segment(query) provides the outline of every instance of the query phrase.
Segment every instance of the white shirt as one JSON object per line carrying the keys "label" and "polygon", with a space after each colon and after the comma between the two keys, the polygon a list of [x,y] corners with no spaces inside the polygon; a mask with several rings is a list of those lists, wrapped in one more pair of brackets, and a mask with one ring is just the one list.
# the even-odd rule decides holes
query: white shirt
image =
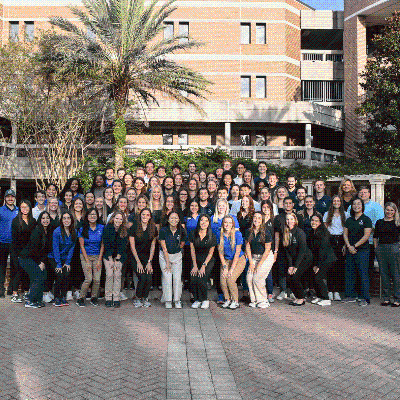
{"label": "white shirt", "polygon": [[[332,221],[331,225],[327,228],[330,234],[333,235],[342,235],[343,233],[343,227],[340,215],[336,216],[334,215],[332,219]],[[325,212],[325,213],[323,217],[323,221],[326,222],[328,216],[328,212]],[[345,219],[347,220],[349,217],[349,213],[345,212]]]}

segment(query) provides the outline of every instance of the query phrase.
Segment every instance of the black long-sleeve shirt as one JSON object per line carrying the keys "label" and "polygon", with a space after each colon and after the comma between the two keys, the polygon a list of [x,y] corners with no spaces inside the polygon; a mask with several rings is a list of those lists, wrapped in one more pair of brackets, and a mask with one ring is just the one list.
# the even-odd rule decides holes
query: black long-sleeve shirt
{"label": "black long-sleeve shirt", "polygon": [[318,267],[329,264],[336,261],[337,258],[333,249],[330,242],[330,235],[328,231],[324,233],[320,233],[316,235],[312,230],[307,238],[307,242],[310,249],[313,255],[313,265]]}
{"label": "black long-sleeve shirt", "polygon": [[297,268],[305,262],[308,262],[312,260],[312,254],[310,250],[307,245],[306,238],[304,231],[296,226],[292,229],[291,233],[291,237],[288,246],[284,248],[286,256],[288,263],[288,268],[293,267]]}
{"label": "black long-sleeve shirt", "polygon": [[33,230],[28,243],[23,249],[20,254],[20,258],[30,258],[34,260],[38,265],[42,262],[46,262],[47,256],[51,250],[51,245],[52,241],[51,238],[53,230],[48,228],[46,233],[41,225],[37,225],[34,230]]}
{"label": "black long-sleeve shirt", "polygon": [[120,260],[122,264],[126,261],[127,255],[127,250],[128,236],[122,237],[120,235],[115,229],[114,224],[107,224],[103,231],[102,237],[102,241],[104,245],[104,252],[103,257],[107,260],[110,256],[114,258],[118,255],[122,256]]}
{"label": "black long-sleeve shirt", "polygon": [[11,249],[13,253],[17,256],[28,243],[32,232],[36,225],[36,221],[33,217],[27,224],[23,219],[21,224],[18,216],[13,219],[11,227],[12,227],[12,240]]}

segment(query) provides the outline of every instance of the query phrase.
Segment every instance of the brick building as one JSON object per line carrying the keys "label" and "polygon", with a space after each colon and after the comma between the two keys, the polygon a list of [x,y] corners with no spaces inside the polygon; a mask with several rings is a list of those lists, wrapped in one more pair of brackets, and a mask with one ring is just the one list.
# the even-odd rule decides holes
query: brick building
{"label": "brick building", "polygon": [[[317,11],[299,0],[230,1],[180,0],[175,3],[179,7],[165,24],[164,35],[184,33],[206,44],[188,53],[173,55],[174,58],[200,72],[214,83],[210,88],[212,92],[201,104],[206,113],[203,117],[189,107],[180,105],[165,98],[160,98],[160,106],[145,110],[149,126],[143,135],[128,135],[131,150],[145,148],[183,148],[203,146],[225,146],[233,158],[241,156],[286,164],[298,160],[311,165],[333,161],[343,150],[343,30],[343,12]],[[1,34],[2,43],[12,40],[28,41],[49,25],[48,18],[57,15],[72,17],[67,5],[80,5],[79,0],[0,0]]]}

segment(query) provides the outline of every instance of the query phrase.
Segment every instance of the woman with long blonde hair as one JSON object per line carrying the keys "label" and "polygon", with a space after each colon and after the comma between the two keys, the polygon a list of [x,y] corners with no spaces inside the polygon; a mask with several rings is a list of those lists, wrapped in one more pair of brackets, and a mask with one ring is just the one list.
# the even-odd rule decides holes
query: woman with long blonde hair
{"label": "woman with long blonde hair", "polygon": [[357,196],[357,191],[351,179],[344,177],[339,186],[338,193],[343,203],[344,210],[347,211],[353,198]]}
{"label": "woman with long blonde hair", "polygon": [[226,308],[235,309],[239,307],[239,295],[236,281],[245,268],[246,260],[243,250],[242,251],[243,239],[242,234],[235,227],[235,222],[233,216],[228,215],[223,218],[219,240],[218,250],[221,263],[220,282],[222,291],[224,292],[225,301],[221,307]]}
{"label": "woman with long blonde hair", "polygon": [[289,197],[289,193],[286,187],[282,186],[279,186],[275,191],[275,193],[273,197],[273,203],[276,204],[276,205],[278,209],[278,213],[284,213],[283,203],[285,198],[288,197]]}
{"label": "woman with long blonde hair", "polygon": [[[387,202],[384,207],[385,217],[376,222],[373,238],[376,256],[379,264],[382,286],[383,301],[380,305],[384,306],[388,306],[393,295],[393,299],[392,307],[400,307],[400,254],[399,250],[400,224],[400,218],[397,206],[392,202]],[[393,283],[393,290],[391,286],[391,280]]]}

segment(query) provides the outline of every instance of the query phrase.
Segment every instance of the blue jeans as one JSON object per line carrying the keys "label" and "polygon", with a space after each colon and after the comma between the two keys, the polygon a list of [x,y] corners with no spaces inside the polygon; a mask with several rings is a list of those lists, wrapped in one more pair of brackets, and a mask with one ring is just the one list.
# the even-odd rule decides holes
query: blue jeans
{"label": "blue jeans", "polygon": [[370,252],[369,247],[364,249],[358,249],[356,254],[347,253],[346,257],[345,268],[345,293],[346,297],[355,298],[358,296],[355,290],[356,275],[357,269],[360,275],[361,285],[361,297],[368,302],[370,301],[369,284],[369,258]]}

